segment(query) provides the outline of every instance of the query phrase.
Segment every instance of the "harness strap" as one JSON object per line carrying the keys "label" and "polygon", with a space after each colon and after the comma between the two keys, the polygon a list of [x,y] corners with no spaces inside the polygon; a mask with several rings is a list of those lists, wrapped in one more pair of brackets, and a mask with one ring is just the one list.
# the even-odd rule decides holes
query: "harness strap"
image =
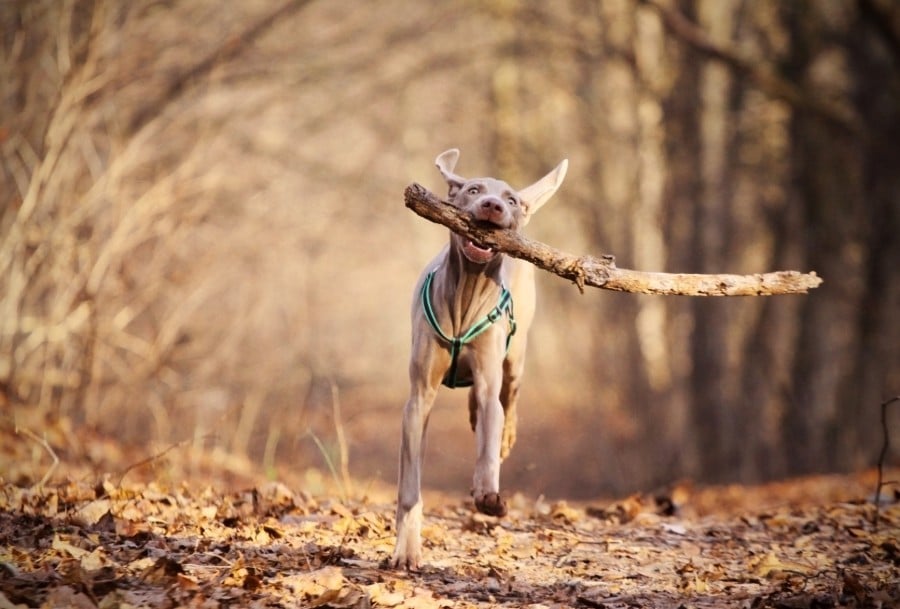
{"label": "harness strap", "polygon": [[513,303],[511,294],[506,287],[502,287],[498,303],[486,316],[476,322],[462,335],[455,337],[448,336],[441,328],[435,314],[431,298],[431,287],[436,270],[432,270],[425,278],[421,292],[421,299],[426,320],[438,336],[450,345],[451,365],[442,382],[446,386],[452,388],[472,386],[472,381],[457,379],[458,358],[463,346],[469,343],[486,330],[505,314],[509,318],[509,329],[506,341],[507,352],[512,338],[516,331],[516,324],[513,313]]}

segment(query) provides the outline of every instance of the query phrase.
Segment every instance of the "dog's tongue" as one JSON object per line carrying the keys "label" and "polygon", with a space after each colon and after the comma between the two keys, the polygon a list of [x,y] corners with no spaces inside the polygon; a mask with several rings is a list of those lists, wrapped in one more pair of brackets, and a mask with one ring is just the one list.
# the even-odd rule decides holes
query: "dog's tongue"
{"label": "dog's tongue", "polygon": [[477,245],[470,240],[466,240],[463,249],[467,258],[473,262],[483,264],[488,262],[494,257],[495,253],[491,248],[484,248]]}

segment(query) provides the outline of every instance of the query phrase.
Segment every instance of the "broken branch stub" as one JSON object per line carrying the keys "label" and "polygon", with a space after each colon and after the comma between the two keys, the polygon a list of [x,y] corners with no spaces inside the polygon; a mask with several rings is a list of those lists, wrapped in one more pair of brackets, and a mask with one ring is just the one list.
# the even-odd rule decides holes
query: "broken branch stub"
{"label": "broken branch stub", "polygon": [[700,296],[756,296],[806,293],[822,284],[822,279],[813,272],[781,271],[749,275],[645,272],[618,268],[613,255],[579,256],[561,251],[511,230],[501,229],[480,223],[441,199],[419,184],[413,183],[405,189],[405,205],[423,218],[442,225],[483,245],[529,262],[542,269],[573,281],[582,291],[585,285],[616,291],[643,294]]}

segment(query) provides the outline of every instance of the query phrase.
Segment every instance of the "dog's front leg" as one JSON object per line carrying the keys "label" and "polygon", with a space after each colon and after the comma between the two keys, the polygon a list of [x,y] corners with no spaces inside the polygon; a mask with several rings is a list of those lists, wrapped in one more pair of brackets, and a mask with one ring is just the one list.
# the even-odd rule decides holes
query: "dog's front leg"
{"label": "dog's front leg", "polygon": [[393,567],[417,569],[422,561],[421,538],[423,507],[421,495],[421,479],[424,459],[425,439],[429,415],[439,387],[443,372],[447,368],[449,357],[445,350],[439,349],[424,321],[414,324],[413,350],[410,362],[410,395],[403,412],[399,467],[398,501],[396,516],[396,528],[397,540],[392,562]]}
{"label": "dog's front leg", "polygon": [[405,407],[403,415],[396,524],[397,541],[392,561],[393,567],[416,569],[421,565],[421,534],[423,511],[423,505],[421,495],[421,477],[424,455],[425,435],[429,413],[434,397],[433,391],[430,395],[412,394]]}
{"label": "dog's front leg", "polygon": [[480,512],[495,516],[504,516],[508,510],[499,492],[502,441],[505,415],[500,399],[502,380],[502,356],[493,358],[479,358],[479,368],[472,391],[471,400],[477,408],[476,431],[477,452],[473,484],[473,494],[476,506]]}

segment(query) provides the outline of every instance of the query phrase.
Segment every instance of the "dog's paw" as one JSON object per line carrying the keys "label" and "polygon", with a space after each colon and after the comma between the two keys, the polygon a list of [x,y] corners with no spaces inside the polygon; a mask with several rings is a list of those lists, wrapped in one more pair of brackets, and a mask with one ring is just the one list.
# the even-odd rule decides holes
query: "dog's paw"
{"label": "dog's paw", "polygon": [[476,497],[475,502],[477,510],[484,514],[499,517],[504,517],[507,513],[507,504],[498,493],[489,493],[479,498]]}
{"label": "dog's paw", "polygon": [[400,569],[410,571],[415,571],[419,570],[421,563],[421,551],[408,554],[402,551],[398,545],[390,561],[390,567],[394,569]]}
{"label": "dog's paw", "polygon": [[421,538],[422,516],[422,503],[420,501],[408,510],[400,510],[397,520],[397,536],[395,549],[390,563],[392,567],[411,571],[418,570],[422,561],[422,545]]}
{"label": "dog's paw", "polygon": [[401,535],[398,539],[393,555],[390,561],[390,566],[395,569],[404,569],[410,571],[417,571],[421,565],[422,559],[421,545],[420,540]]}

